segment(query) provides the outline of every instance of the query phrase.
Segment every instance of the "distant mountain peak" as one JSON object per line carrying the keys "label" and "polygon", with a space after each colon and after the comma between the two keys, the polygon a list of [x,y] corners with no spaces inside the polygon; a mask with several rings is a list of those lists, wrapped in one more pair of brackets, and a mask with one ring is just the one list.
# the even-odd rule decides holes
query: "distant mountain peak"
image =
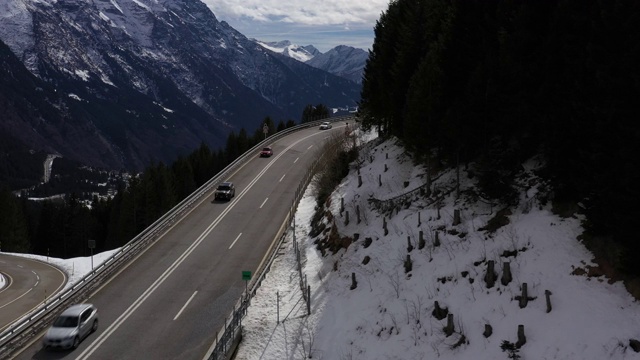
{"label": "distant mountain peak", "polygon": [[284,40],[275,42],[266,42],[254,39],[250,39],[265,48],[269,50],[305,63],[311,66],[328,72],[360,84],[362,81],[362,77],[368,54],[365,50],[345,45],[339,45],[330,50],[325,53],[321,52],[312,45],[300,46],[292,43],[288,40]]}
{"label": "distant mountain peak", "polygon": [[300,46],[292,43],[288,40],[279,41],[275,42],[265,42],[255,39],[251,39],[256,42],[256,43],[269,50],[286,56],[302,62],[306,62],[311,59],[315,56],[322,53],[312,45]]}

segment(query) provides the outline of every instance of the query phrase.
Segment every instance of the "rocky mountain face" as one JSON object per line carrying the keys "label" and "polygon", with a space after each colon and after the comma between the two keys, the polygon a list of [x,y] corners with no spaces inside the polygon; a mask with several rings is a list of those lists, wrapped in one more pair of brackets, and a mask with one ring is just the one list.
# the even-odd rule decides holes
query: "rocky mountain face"
{"label": "rocky mountain face", "polygon": [[206,5],[198,0],[97,0],[90,2],[79,0],[1,0],[0,6],[0,80],[0,112],[7,115],[0,117],[0,132],[35,149],[62,155],[88,164],[114,169],[140,170],[152,162],[168,162],[194,149],[203,142],[216,149],[223,145],[230,131],[244,128],[250,132],[257,128],[266,115],[275,120],[299,120],[305,105],[322,103],[328,106],[358,103],[360,90],[357,84],[295,60],[278,55],[251,41],[224,22],[219,22]]}
{"label": "rocky mountain face", "polygon": [[364,50],[344,45],[340,45],[324,53],[321,52],[311,45],[303,46],[296,45],[287,40],[276,42],[266,42],[254,40],[263,47],[272,51],[297,60],[304,62],[309,65],[360,84],[362,83],[362,77],[368,56],[368,52]]}

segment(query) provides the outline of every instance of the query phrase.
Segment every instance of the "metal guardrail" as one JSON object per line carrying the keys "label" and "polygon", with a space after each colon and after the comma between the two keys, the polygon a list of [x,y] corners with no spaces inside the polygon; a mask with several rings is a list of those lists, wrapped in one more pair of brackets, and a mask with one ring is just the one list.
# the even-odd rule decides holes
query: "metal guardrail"
{"label": "metal guardrail", "polygon": [[[119,269],[153,242],[171,225],[181,218],[184,213],[209,192],[233,170],[254,156],[256,152],[266,144],[281,138],[289,134],[309,127],[318,126],[323,121],[337,122],[353,119],[352,115],[339,117],[327,118],[312,122],[304,123],[281,131],[265,139],[250,149],[226,167],[186,198],[132,239],[111,256],[63,292],[54,296],[10,326],[0,334],[0,359],[5,359],[9,357],[47,327],[56,316],[70,304],[80,302],[84,299],[88,298],[92,291],[109,278]],[[301,194],[296,194],[296,200],[288,216],[290,220]],[[252,286],[250,294],[254,294],[259,282],[255,281]],[[274,247],[272,255],[268,263],[272,261],[278,247]],[[259,277],[261,282],[264,275],[264,269]]]}

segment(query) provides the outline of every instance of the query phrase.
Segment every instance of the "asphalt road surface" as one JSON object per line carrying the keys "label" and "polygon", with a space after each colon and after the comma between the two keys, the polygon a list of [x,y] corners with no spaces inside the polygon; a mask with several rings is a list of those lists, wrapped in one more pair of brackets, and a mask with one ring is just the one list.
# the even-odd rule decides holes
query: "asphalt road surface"
{"label": "asphalt road surface", "polygon": [[54,266],[40,261],[12,255],[0,254],[0,269],[7,282],[4,288],[0,289],[0,332],[6,329],[9,325],[34,309],[52,295],[61,290],[67,281],[66,274]]}
{"label": "asphalt road surface", "polygon": [[223,328],[227,317],[245,289],[242,271],[255,273],[270,247],[287,225],[284,221],[294,199],[296,189],[311,163],[319,156],[322,145],[331,135],[343,135],[344,124],[336,123],[333,129],[321,131],[316,127],[296,132],[271,144],[275,155],[269,158],[259,158],[257,154],[227,179],[236,185],[236,196],[229,202],[214,201],[212,192],[205,198],[184,218],[175,224],[132,263],[94,293],[88,301],[97,305],[100,323],[98,331],[87,337],[75,351],[54,351],[42,349],[40,336],[16,358],[21,359],[203,359],[213,343],[217,332]]}

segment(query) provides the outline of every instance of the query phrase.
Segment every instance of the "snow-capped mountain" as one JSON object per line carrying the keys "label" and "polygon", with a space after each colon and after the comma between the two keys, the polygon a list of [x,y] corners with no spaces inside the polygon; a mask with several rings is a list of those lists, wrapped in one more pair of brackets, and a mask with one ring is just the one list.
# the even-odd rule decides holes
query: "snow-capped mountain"
{"label": "snow-capped mountain", "polygon": [[366,51],[348,46],[340,45],[324,53],[318,54],[306,62],[309,65],[355,82],[361,84],[365,65],[369,55]]}
{"label": "snow-capped mountain", "polygon": [[344,45],[340,45],[324,53],[321,52],[312,45],[302,46],[296,45],[287,40],[276,42],[265,42],[253,39],[255,42],[267,49],[272,51],[297,60],[319,69],[350,80],[359,84],[362,82],[362,77],[365,65],[368,58],[368,53],[364,50]]}
{"label": "snow-capped mountain", "polygon": [[285,40],[277,42],[263,42],[258,40],[252,39],[253,40],[263,47],[272,51],[295,59],[302,62],[306,62],[311,59],[315,56],[322,53],[316,49],[313,45],[301,46],[293,44],[288,40]]}
{"label": "snow-capped mountain", "polygon": [[[267,115],[276,120],[298,120],[307,104],[357,104],[360,89],[351,82],[291,59],[279,56],[250,40],[224,22],[219,22],[207,6],[199,0],[98,0],[90,2],[79,0],[1,0],[0,5],[0,39],[11,50],[2,61],[14,56],[20,60],[0,68],[2,78],[22,71],[16,63],[21,64],[33,77],[34,87],[22,89],[31,107],[14,107],[15,117],[0,120],[1,130],[8,129],[14,137],[33,146],[46,145],[51,151],[88,163],[114,168],[141,169],[152,161],[170,161],[205,142],[214,148],[220,147],[230,131],[242,128],[253,131]],[[62,131],[56,124],[71,124],[72,131]],[[1,89],[5,96],[11,97],[11,87]],[[43,106],[34,103],[50,104],[43,115]],[[11,86],[24,86],[20,81]],[[31,132],[17,131],[26,127]],[[52,90],[36,91],[37,87]]]}

